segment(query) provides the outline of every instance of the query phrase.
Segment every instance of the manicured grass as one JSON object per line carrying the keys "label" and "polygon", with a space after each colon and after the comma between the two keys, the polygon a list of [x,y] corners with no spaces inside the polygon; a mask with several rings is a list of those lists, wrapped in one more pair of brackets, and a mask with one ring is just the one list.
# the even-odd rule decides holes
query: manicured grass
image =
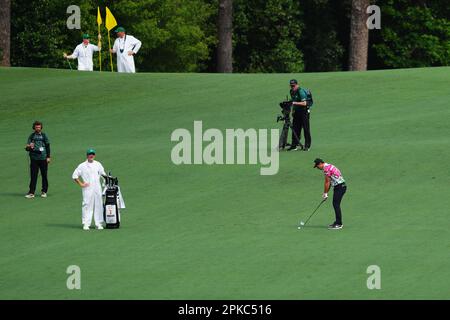
{"label": "manicured grass", "polygon": [[[87,73],[45,69],[0,68],[0,131],[3,162],[0,179],[0,299],[413,299],[449,299],[450,266],[448,236],[450,198],[447,194],[450,171],[448,165],[450,143],[449,68],[413,69],[408,70],[288,75],[135,74]],[[313,143],[311,152],[280,153],[280,172],[273,176],[260,176],[260,165],[195,165],[175,166],[171,161],[171,132],[180,127],[192,131],[194,120],[203,120],[203,128],[280,128],[275,119],[279,111],[278,104],[288,93],[288,80],[294,76],[314,92],[315,104],[311,118]],[[81,192],[70,178],[74,168],[84,160],[85,149],[91,146],[96,147],[98,160],[119,179],[127,206],[120,230],[86,231],[81,230]],[[24,199],[28,184],[28,159],[23,149],[34,119],[42,120],[52,144],[53,162],[49,170],[49,198]],[[321,200],[324,176],[312,167],[312,160],[321,157],[339,167],[349,184],[342,205],[345,228],[340,231],[330,231],[325,228],[334,219],[331,201],[326,203],[305,229],[298,231],[297,226]],[[381,266],[382,290],[368,290],[366,270],[369,265]],[[68,290],[66,269],[70,264],[81,267],[81,290]]]}

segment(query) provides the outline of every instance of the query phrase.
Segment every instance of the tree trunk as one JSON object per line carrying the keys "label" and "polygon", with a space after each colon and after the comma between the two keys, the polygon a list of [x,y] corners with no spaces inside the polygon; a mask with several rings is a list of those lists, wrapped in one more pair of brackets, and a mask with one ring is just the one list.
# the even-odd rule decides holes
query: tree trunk
{"label": "tree trunk", "polygon": [[352,0],[351,19],[350,41],[349,52],[349,71],[362,71],[367,70],[368,50],[369,31],[366,23],[368,16],[366,12],[367,8],[370,4],[370,0]]}
{"label": "tree trunk", "polygon": [[220,73],[231,73],[233,70],[232,61],[233,63],[232,54],[233,49],[232,45],[232,41],[233,25],[232,21],[233,17],[233,11],[232,0],[219,0],[218,30],[218,44],[217,61],[218,59],[217,71]]}
{"label": "tree trunk", "polygon": [[5,66],[10,67],[10,43],[11,21],[11,0],[0,0],[0,66]]}

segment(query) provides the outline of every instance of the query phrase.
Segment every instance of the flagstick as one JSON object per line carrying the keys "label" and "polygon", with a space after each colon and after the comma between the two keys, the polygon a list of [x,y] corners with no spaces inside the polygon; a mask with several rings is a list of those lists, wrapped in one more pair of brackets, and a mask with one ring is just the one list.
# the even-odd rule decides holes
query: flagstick
{"label": "flagstick", "polygon": [[[111,51],[109,51],[110,53],[110,58],[111,68],[111,72],[113,72],[113,68],[112,55]],[[111,48],[110,39],[110,32],[108,29],[108,36],[109,48]]]}
{"label": "flagstick", "polygon": [[[100,73],[102,70],[101,60],[101,56],[102,50],[101,52],[101,47],[98,49],[100,49],[99,52],[99,63]],[[100,37],[100,25],[98,25],[98,34]]]}

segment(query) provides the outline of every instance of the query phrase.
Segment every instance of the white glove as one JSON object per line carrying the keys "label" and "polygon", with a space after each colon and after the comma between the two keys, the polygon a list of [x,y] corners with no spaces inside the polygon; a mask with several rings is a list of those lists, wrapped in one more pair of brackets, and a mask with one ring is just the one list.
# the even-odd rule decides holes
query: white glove
{"label": "white glove", "polygon": [[323,197],[322,195],[323,200],[326,200],[328,197],[328,193],[323,193]]}

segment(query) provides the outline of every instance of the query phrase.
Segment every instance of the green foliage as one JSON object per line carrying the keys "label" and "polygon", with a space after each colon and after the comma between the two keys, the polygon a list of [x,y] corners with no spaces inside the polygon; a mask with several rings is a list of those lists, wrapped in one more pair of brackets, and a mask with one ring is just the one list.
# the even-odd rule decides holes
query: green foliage
{"label": "green foliage", "polygon": [[[67,30],[66,21],[69,16],[66,12],[67,8],[72,1],[60,0],[16,0],[11,2],[11,16],[12,14],[11,29],[12,36],[11,43],[11,64],[15,66],[64,67],[64,62],[62,56],[63,52],[81,42],[81,30]],[[85,0],[79,4],[82,17],[87,15],[87,1]],[[82,19],[82,30],[85,25]]]}
{"label": "green foliage", "polygon": [[[27,66],[57,68],[69,68],[62,57],[64,52],[69,53],[79,44],[83,33],[91,33],[92,43],[97,44],[97,5],[105,20],[105,5],[110,8],[120,25],[124,26],[128,32],[142,41],[143,45],[135,60],[138,71],[178,72],[203,72],[216,70],[217,22],[218,0],[80,0],[74,3],[70,0],[14,0],[11,4],[11,65],[16,66]],[[233,28],[234,68],[235,72],[291,72],[312,71],[333,71],[346,69],[348,50],[350,7],[351,0],[336,1],[322,0],[234,0],[234,24]],[[381,7],[381,30],[370,30],[369,68],[399,68],[450,65],[450,1],[446,0],[379,0],[373,2]],[[66,24],[69,15],[66,11],[68,5],[77,4],[81,10],[81,30],[68,30]],[[107,32],[103,23],[101,27],[102,43],[102,70],[110,70]],[[94,55],[94,69],[99,70],[98,54]],[[116,35],[111,32],[111,46]]]}
{"label": "green foliage", "polygon": [[202,71],[206,66],[205,62],[210,58],[210,45],[215,42],[215,26],[211,24],[209,17],[216,12],[216,7],[201,0],[143,0],[137,1],[125,0],[113,1],[109,7],[115,16],[119,24],[125,27],[129,33],[135,36],[142,41],[143,45],[137,59],[137,65],[141,70],[167,72],[195,72]]}
{"label": "green foliage", "polygon": [[450,65],[450,22],[448,16],[439,16],[443,13],[448,13],[448,4],[441,0],[441,7],[434,2],[434,7],[429,7],[425,5],[411,5],[409,1],[404,0],[400,1],[388,0],[381,4],[382,20],[382,28],[381,32],[382,42],[373,44],[377,54],[383,61],[386,66],[397,68],[418,67],[445,65]]}
{"label": "green foliage", "polygon": [[234,0],[234,69],[239,72],[299,72],[303,71],[304,66],[302,53],[298,46],[302,32],[303,26],[301,19],[301,12],[297,1],[289,0]]}
{"label": "green foliage", "polygon": [[301,47],[305,60],[305,71],[337,71],[342,69],[344,63],[343,59],[345,50],[344,45],[340,40],[339,36],[342,34],[348,38],[348,31],[345,25],[340,20],[340,15],[345,13],[348,6],[348,1],[314,0],[305,0],[301,2],[301,8],[304,14],[303,18],[305,24],[305,28],[302,34]]}
{"label": "green foliage", "polygon": [[[66,21],[69,16],[66,12],[67,7],[73,3],[63,0],[15,0],[12,5],[12,64],[18,66],[67,67],[62,57],[63,52],[71,52],[77,44],[81,43],[81,34],[85,32],[91,34],[91,41],[96,45],[98,30],[96,21],[97,11],[97,5],[101,7],[101,12],[104,23],[105,17],[104,7],[108,5],[119,24],[125,27],[129,33],[135,36],[143,42],[143,46],[137,57],[137,68],[141,71],[192,72],[204,70],[206,61],[210,58],[210,45],[215,42],[215,28],[210,22],[209,17],[215,12],[216,7],[201,0],[148,0],[132,1],[128,0],[106,1],[83,0],[77,3],[81,10],[81,30],[67,30]],[[109,70],[109,60],[107,31],[103,23],[101,30],[103,41],[102,64],[104,70]],[[98,55],[94,59],[94,67],[98,70]],[[113,31],[111,37],[111,47],[116,36]]]}

